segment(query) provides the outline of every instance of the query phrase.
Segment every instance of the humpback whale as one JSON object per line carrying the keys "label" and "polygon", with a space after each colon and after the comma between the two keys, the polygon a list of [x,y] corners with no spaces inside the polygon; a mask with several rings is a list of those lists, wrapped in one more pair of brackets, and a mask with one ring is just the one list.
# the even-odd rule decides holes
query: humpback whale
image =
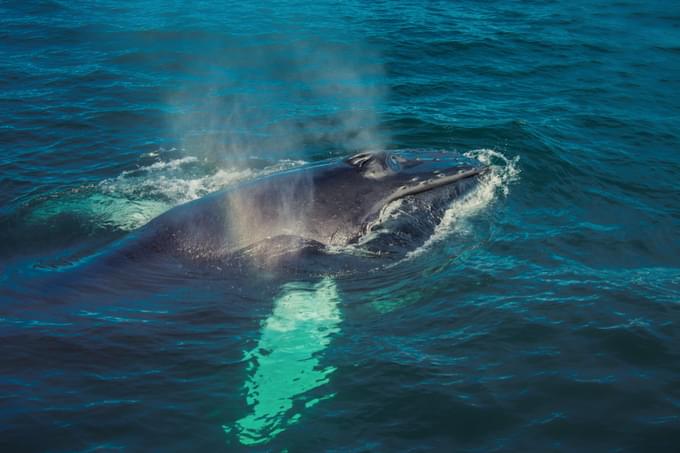
{"label": "humpback whale", "polygon": [[427,212],[414,212],[409,215],[417,223],[421,217],[435,218],[436,207],[446,205],[475,186],[487,168],[477,161],[453,152],[434,151],[400,150],[360,153],[350,157],[325,160],[249,181],[173,208],[132,233],[116,246],[116,256],[137,259],[159,254],[198,260],[219,260],[259,244],[271,244],[282,238],[294,238],[304,244],[314,244],[320,247],[345,246],[358,243],[376,228],[385,209],[398,200],[421,200]]}
{"label": "humpback whale", "polygon": [[[248,368],[243,388],[247,395],[248,411],[222,427],[230,440],[234,435],[241,445],[263,445],[297,421],[302,410],[332,395],[321,388],[330,380],[335,367],[324,365],[323,352],[342,328],[342,276],[384,269],[385,262],[375,256],[399,257],[430,237],[454,199],[476,187],[487,168],[477,161],[452,152],[409,150],[360,153],[350,157],[325,160],[244,182],[176,207],[164,213],[86,260],[67,275],[57,274],[59,286],[46,282],[45,287],[67,288],[68,301],[85,293],[89,305],[93,294],[121,296],[133,301],[150,291],[181,301],[183,290],[206,286],[216,308],[225,300],[267,300],[274,294],[272,313],[261,323],[261,335],[254,349],[243,352]],[[235,304],[231,313],[242,317],[243,304]],[[168,286],[177,285],[182,291],[176,293]],[[352,255],[358,249],[369,254]]]}

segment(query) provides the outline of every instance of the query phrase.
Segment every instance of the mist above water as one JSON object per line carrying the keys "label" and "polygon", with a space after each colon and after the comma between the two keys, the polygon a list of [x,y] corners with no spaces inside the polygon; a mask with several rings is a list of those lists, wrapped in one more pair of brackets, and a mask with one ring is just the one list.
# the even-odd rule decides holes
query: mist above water
{"label": "mist above water", "polygon": [[221,35],[223,41],[203,50],[201,55],[188,55],[181,63],[189,75],[183,83],[167,92],[167,101],[170,106],[168,118],[169,129],[186,153],[225,165],[242,165],[245,159],[265,156],[269,159],[286,158],[310,158],[349,153],[369,149],[383,149],[388,142],[386,132],[380,129],[378,111],[386,96],[382,59],[377,51],[366,44],[353,41],[335,41],[330,37],[303,34],[298,29],[250,36]]}
{"label": "mist above water", "polygon": [[[254,158],[276,162],[284,159],[298,159],[312,161],[331,156],[340,156],[366,150],[384,149],[389,141],[385,131],[381,130],[378,111],[386,96],[383,61],[377,50],[355,39],[339,39],[331,33],[325,35],[274,23],[271,29],[255,34],[240,35],[225,33],[214,35],[210,46],[204,47],[199,55],[188,53],[180,63],[188,76],[167,94],[169,130],[184,153],[216,168],[241,169],[251,167]],[[253,205],[248,193],[231,196],[228,230],[240,232],[238,236],[247,243],[266,234],[257,233],[263,228],[268,228],[273,219],[261,219],[260,206]],[[313,199],[314,188],[310,182],[288,195],[283,191],[277,199],[278,210],[275,217],[285,224],[288,234],[301,235],[305,228],[306,217],[297,208],[301,198]]]}

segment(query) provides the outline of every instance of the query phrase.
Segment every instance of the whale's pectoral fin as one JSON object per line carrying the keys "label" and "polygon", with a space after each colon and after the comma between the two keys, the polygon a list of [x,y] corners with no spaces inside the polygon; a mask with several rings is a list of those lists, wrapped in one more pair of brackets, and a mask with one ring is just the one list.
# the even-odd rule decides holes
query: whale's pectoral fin
{"label": "whale's pectoral fin", "polygon": [[299,420],[305,410],[322,400],[331,398],[334,394],[323,387],[328,384],[335,367],[324,362],[324,352],[334,336],[340,333],[341,326],[340,297],[336,283],[332,278],[326,277],[317,283],[299,282],[285,283],[275,300],[272,314],[263,322],[259,342],[254,349],[245,353],[245,359],[249,365],[247,378],[244,384],[244,389],[249,412],[233,424],[223,426],[226,433],[235,433],[240,444],[249,446],[266,444],[292,424]]}

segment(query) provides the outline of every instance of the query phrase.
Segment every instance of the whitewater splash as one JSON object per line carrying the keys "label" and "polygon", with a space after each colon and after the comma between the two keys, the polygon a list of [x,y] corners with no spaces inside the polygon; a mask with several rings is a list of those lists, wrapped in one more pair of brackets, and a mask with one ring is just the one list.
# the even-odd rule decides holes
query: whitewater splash
{"label": "whitewater splash", "polygon": [[434,245],[453,234],[464,236],[469,235],[471,231],[470,219],[474,218],[482,211],[491,205],[498,195],[506,198],[509,194],[511,184],[518,180],[520,172],[519,165],[519,156],[509,158],[499,152],[492,149],[479,149],[464,153],[465,156],[475,159],[489,167],[489,171],[481,178],[478,187],[453,202],[445,212],[440,223],[436,226],[433,234],[418,248],[408,253],[404,259],[408,260],[420,255],[428,250]]}
{"label": "whitewater splash", "polygon": [[47,198],[31,212],[29,222],[44,223],[64,215],[76,216],[96,228],[126,231],[137,229],[159,215],[175,206],[191,201],[239,182],[263,176],[302,165],[304,161],[286,159],[258,169],[244,168],[213,168],[193,155],[157,162],[132,170],[125,170],[118,177],[106,179],[95,185],[78,188]]}

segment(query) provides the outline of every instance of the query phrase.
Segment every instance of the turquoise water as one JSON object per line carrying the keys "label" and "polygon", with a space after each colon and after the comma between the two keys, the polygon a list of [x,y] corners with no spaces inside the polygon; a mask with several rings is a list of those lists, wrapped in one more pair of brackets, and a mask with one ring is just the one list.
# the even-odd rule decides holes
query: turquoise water
{"label": "turquoise water", "polygon": [[[672,2],[595,1],[591,2],[272,2],[255,6],[244,2],[6,2],[0,4],[0,407],[0,445],[3,451],[87,451],[101,449],[181,451],[511,451],[674,451],[680,443],[680,153],[680,7]],[[174,206],[237,183],[323,159],[365,149],[437,148],[462,152],[493,167],[489,179],[469,196],[452,204],[431,239],[401,260],[372,272],[326,273],[321,260],[315,276],[285,282],[263,273],[222,278],[195,272],[165,274],[152,269],[121,269],[112,275],[85,278],[79,271],[83,259]]]}

